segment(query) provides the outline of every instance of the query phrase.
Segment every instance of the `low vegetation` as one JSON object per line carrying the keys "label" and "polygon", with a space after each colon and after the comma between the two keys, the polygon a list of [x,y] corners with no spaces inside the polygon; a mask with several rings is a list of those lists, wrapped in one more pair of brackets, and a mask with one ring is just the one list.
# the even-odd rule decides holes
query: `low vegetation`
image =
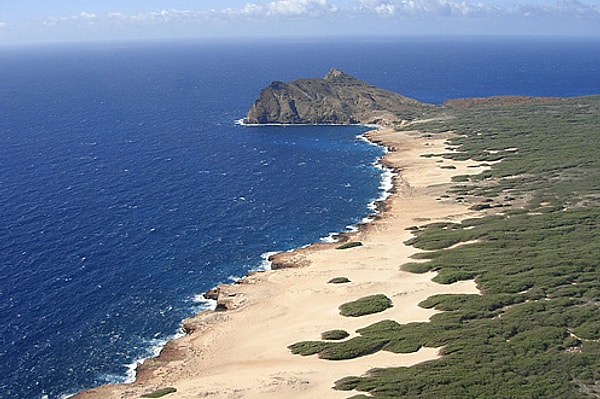
{"label": "low vegetation", "polygon": [[326,340],[342,340],[348,337],[349,335],[348,331],[342,330],[328,330],[330,331],[326,331],[321,334],[321,339]]}
{"label": "low vegetation", "polygon": [[177,389],[173,387],[167,387],[155,391],[150,393],[144,394],[140,397],[145,398],[160,398],[165,396],[169,394],[177,392]]}
{"label": "low vegetation", "polygon": [[345,341],[338,342],[316,341],[305,341],[296,343],[288,347],[294,354],[298,354],[304,356],[308,356],[317,354],[319,358],[329,360],[347,360],[375,353],[381,350],[385,344],[381,342],[371,340],[358,336]]}
{"label": "low vegetation", "polygon": [[456,131],[457,135],[448,142],[459,150],[439,157],[486,162],[503,159],[484,174],[456,178],[449,198],[470,203],[473,208],[488,212],[487,216],[458,223],[439,223],[411,227],[414,237],[406,243],[427,251],[414,256],[422,261],[403,265],[404,269],[413,272],[437,271],[436,281],[445,284],[474,278],[483,295],[434,295],[419,305],[441,311],[425,323],[400,324],[391,320],[384,320],[357,331],[358,336],[342,342],[303,342],[291,346],[293,353],[335,359],[350,358],[380,350],[401,353],[413,352],[423,347],[441,348],[443,358],[410,367],[371,370],[367,375],[347,377],[335,383],[337,389],[362,391],[367,395],[354,395],[353,399],[366,398],[598,398],[600,394],[600,236],[600,96],[563,100],[526,101],[499,105],[491,100],[464,107],[445,107],[445,119],[419,124],[421,131],[434,132]]}
{"label": "low vegetation", "polygon": [[346,277],[335,277],[328,281],[328,283],[333,284],[342,284],[349,283],[352,281]]}
{"label": "low vegetation", "polygon": [[377,294],[358,299],[358,300],[341,305],[339,309],[342,316],[351,317],[358,317],[375,313],[381,312],[393,306],[391,300],[385,295],[381,294]]}
{"label": "low vegetation", "polygon": [[362,242],[347,242],[335,248],[340,250],[352,248],[361,246],[363,245]]}

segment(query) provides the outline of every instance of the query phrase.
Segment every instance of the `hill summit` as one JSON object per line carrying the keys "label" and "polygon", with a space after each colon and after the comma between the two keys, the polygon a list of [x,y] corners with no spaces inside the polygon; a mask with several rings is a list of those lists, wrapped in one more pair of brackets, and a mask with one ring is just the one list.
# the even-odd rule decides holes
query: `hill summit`
{"label": "hill summit", "polygon": [[370,124],[389,125],[412,119],[433,106],[372,85],[333,67],[324,78],[299,79],[289,82],[274,81],[262,91],[245,118],[245,123],[253,124]]}

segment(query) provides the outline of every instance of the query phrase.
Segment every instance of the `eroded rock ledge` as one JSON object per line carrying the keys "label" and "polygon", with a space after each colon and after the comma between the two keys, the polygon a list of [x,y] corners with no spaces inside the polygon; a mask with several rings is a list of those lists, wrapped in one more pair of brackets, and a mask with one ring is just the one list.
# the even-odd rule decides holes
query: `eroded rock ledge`
{"label": "eroded rock ledge", "polygon": [[382,89],[355,78],[333,67],[324,78],[297,79],[291,82],[273,82],[262,91],[245,118],[246,124],[376,124],[386,126],[400,123],[418,117],[425,111],[436,106],[415,100],[387,90]]}

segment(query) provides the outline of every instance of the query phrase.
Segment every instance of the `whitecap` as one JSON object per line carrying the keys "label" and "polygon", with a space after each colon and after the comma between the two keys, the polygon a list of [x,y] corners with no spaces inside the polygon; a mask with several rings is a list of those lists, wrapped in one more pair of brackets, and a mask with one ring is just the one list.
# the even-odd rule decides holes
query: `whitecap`
{"label": "whitecap", "polygon": [[347,232],[351,233],[359,231],[359,229],[357,225],[355,223],[354,225],[350,225],[346,226]]}
{"label": "whitecap", "polygon": [[212,299],[208,299],[204,297],[204,294],[195,294],[192,300],[194,304],[194,309],[196,313],[207,310],[215,310],[217,305],[217,301]]}
{"label": "whitecap", "polygon": [[272,269],[272,263],[269,259],[271,256],[276,254],[279,252],[266,252],[261,254],[261,262],[259,267],[254,270],[255,271],[267,271]]}
{"label": "whitecap", "polygon": [[245,126],[255,127],[268,126],[291,127],[306,126],[338,126],[342,127],[349,126],[362,126],[373,129],[379,129],[383,127],[379,125],[363,124],[359,123],[355,124],[337,123],[296,123],[292,124],[288,123],[247,123],[246,118],[242,118],[234,121],[236,125]]}
{"label": "whitecap", "polygon": [[146,359],[157,357],[164,347],[167,342],[177,339],[185,335],[181,329],[179,332],[163,339],[153,339],[145,341],[143,345],[147,347],[146,352],[147,352],[146,356],[138,358],[129,364],[123,365],[127,369],[125,373],[125,378],[114,376],[107,376],[107,379],[113,379],[117,382],[124,383],[131,383],[135,382],[138,367],[145,362]]}
{"label": "whitecap", "polygon": [[321,238],[320,241],[326,243],[334,243],[339,242],[339,239],[337,238],[340,234],[340,232],[334,232],[330,233],[326,236]]}

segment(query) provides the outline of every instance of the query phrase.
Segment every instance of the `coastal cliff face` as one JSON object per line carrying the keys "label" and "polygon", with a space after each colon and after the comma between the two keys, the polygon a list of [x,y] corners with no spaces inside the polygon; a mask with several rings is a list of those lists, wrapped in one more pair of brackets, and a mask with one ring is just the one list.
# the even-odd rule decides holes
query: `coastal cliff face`
{"label": "coastal cliff face", "polygon": [[245,118],[245,124],[369,124],[389,125],[412,119],[433,106],[369,84],[334,68],[330,70],[324,78],[298,79],[291,82],[274,82],[262,91]]}

